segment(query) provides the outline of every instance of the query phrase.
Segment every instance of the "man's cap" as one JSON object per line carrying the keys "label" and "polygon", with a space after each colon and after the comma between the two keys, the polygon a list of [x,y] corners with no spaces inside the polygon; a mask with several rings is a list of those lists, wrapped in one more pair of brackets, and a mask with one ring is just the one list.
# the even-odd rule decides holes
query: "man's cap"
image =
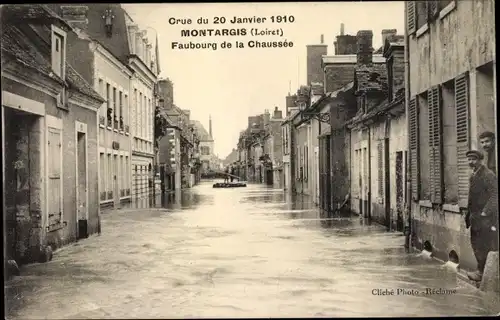
{"label": "man's cap", "polygon": [[495,138],[495,134],[493,132],[489,131],[484,131],[486,132],[481,133],[479,137],[479,139],[488,138],[494,139]]}
{"label": "man's cap", "polygon": [[469,150],[466,154],[467,157],[474,157],[480,160],[484,159],[484,154],[483,156],[482,152],[475,150]]}

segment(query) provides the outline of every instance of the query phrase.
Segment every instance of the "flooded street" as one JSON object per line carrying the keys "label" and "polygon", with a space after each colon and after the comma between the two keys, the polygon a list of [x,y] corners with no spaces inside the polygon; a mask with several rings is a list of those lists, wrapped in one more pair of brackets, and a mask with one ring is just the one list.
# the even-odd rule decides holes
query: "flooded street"
{"label": "flooded street", "polygon": [[58,318],[175,318],[216,317],[289,317],[416,316],[492,315],[500,310],[492,310],[472,287],[457,280],[455,273],[420,255],[404,253],[404,238],[399,234],[386,232],[384,227],[367,225],[357,217],[322,221],[306,199],[288,199],[281,190],[268,189],[260,185],[250,185],[246,188],[213,189],[208,181],[171,199],[165,208],[131,208],[102,214],[102,235],[87,239],[58,251],[50,263],[24,266],[20,275],[8,283],[9,300],[7,309],[11,319]]}

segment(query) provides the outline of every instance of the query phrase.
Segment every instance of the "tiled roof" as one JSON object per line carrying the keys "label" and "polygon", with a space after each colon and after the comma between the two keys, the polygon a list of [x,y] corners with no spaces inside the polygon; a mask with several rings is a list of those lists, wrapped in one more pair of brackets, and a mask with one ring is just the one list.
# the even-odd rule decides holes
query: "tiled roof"
{"label": "tiled roof", "polygon": [[387,69],[385,64],[372,64],[370,65],[357,65],[355,68],[355,74],[357,85],[357,90],[372,91],[387,91]]}
{"label": "tiled roof", "polygon": [[19,30],[13,26],[7,26],[5,30],[3,30],[1,44],[2,53],[9,56],[29,68],[48,76],[52,75],[55,80],[62,84],[64,81],[52,72],[52,66],[32,44],[28,42],[26,37]]}
{"label": "tiled roof", "polygon": [[350,120],[346,122],[346,125],[354,125],[362,122],[377,116],[385,114],[387,111],[400,104],[404,102],[405,96],[404,97],[405,89],[403,88],[398,90],[396,94],[394,99],[390,102],[388,102],[388,99],[384,99],[381,103],[371,109],[366,113],[362,113],[358,114]]}
{"label": "tiled roof", "polygon": [[[62,84],[68,83],[69,87],[101,102],[105,101],[80,74],[77,73],[72,66],[66,63],[66,82],[52,72],[52,67],[50,61],[44,57],[44,49],[35,47],[29,40],[27,36],[14,26],[6,26],[2,34],[2,41],[1,43],[2,53],[8,55],[25,66],[52,78]],[[7,14],[9,18],[16,17],[21,20],[15,20],[21,22],[25,14],[30,18],[37,20],[43,23],[47,23],[46,17],[60,19],[51,10],[42,5],[7,5],[2,13]]]}
{"label": "tiled roof", "polygon": [[43,23],[56,21],[62,24],[67,28],[71,29],[70,25],[63,19],[45,5],[41,4],[9,4],[2,6],[1,11],[2,16],[5,16],[7,20],[14,21],[30,20],[44,22]]}

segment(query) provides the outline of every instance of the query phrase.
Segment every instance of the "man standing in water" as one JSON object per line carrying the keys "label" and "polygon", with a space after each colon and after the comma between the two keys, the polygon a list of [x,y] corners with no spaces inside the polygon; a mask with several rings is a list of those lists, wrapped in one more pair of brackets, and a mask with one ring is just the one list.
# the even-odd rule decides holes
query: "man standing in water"
{"label": "man standing in water", "polygon": [[486,154],[486,166],[492,171],[496,174],[496,156],[495,139],[495,135],[493,132],[487,131],[480,134],[479,138],[481,146],[485,152]]}
{"label": "man standing in water", "polygon": [[487,257],[489,252],[498,250],[498,188],[496,175],[484,165],[481,163],[484,157],[481,152],[475,150],[471,150],[466,153],[469,165],[473,171],[470,178],[468,205],[468,211],[465,217],[466,227],[470,227],[471,245],[477,261],[477,271],[467,273],[469,279],[476,281],[481,281]]}

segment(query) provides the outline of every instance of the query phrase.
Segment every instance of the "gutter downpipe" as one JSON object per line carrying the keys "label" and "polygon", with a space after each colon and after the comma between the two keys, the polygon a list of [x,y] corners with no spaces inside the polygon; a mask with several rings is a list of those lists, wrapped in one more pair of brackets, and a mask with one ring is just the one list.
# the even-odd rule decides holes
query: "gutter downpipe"
{"label": "gutter downpipe", "polygon": [[[411,158],[410,141],[410,136],[409,131],[410,127],[408,109],[409,104],[411,95],[410,92],[410,78],[409,43],[408,26],[407,28],[408,20],[407,4],[405,2],[404,17],[404,24],[405,28],[404,35],[404,55],[405,77],[405,111],[407,134],[407,148],[408,152],[405,166],[409,169],[408,166],[410,166],[409,155]],[[406,176],[409,177],[406,182],[406,211],[407,217],[404,228],[405,242],[405,248],[408,253],[412,247],[411,239],[412,229],[411,227],[412,223],[412,210],[411,203],[412,205],[411,174],[411,170],[409,175]]]}

